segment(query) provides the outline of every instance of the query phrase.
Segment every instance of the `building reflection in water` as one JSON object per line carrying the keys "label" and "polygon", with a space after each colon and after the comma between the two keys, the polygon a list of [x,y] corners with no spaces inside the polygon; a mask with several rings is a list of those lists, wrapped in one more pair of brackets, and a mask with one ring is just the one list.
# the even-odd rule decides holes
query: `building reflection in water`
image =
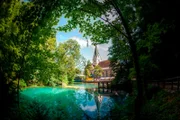
{"label": "building reflection in water", "polygon": [[85,96],[83,97],[85,102],[85,104],[81,104],[80,106],[83,111],[84,111],[84,115],[85,119],[103,119],[105,116],[107,119],[108,115],[110,118],[110,111],[113,109],[115,100],[111,95],[107,94],[102,94],[98,93],[98,89],[94,88],[88,89],[86,89],[86,94],[84,94]]}

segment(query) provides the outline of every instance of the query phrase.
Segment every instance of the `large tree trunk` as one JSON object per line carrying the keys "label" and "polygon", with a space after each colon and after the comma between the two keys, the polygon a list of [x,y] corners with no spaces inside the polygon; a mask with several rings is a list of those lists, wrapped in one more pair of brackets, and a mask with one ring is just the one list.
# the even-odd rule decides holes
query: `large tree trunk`
{"label": "large tree trunk", "polygon": [[134,40],[133,42],[133,39],[130,33],[131,33],[127,23],[120,9],[117,5],[115,1],[113,1],[115,2],[111,1],[112,4],[116,10],[119,15],[123,25],[126,33],[127,35],[127,39],[130,46],[131,51],[133,59],[135,69],[136,73],[137,89],[138,93],[135,101],[135,119],[139,120],[137,119],[139,119],[140,111],[142,106],[143,98],[143,85],[142,80],[140,74],[140,69],[139,60],[137,52],[137,50],[136,45]]}

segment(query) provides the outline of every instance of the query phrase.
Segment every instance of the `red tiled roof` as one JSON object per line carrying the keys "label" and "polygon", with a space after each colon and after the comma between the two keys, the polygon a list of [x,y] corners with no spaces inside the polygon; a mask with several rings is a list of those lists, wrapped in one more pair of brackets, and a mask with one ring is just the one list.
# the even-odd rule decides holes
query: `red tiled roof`
{"label": "red tiled roof", "polygon": [[99,63],[98,65],[102,68],[109,67],[110,65],[110,61],[109,60],[105,60],[100,62]]}

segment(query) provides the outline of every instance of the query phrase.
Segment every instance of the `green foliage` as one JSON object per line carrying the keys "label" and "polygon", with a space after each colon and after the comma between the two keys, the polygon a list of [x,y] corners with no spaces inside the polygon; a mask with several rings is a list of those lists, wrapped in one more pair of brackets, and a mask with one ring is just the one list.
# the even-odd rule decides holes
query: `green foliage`
{"label": "green foliage", "polygon": [[23,88],[27,87],[27,86],[24,80],[20,80],[20,83],[19,84],[21,88]]}
{"label": "green foliage", "polygon": [[[140,113],[140,117],[139,120],[178,120],[179,114],[180,105],[179,103],[180,97],[178,92],[171,94],[173,93],[168,93],[164,91],[161,90],[156,93],[153,93],[153,95],[152,99],[147,101],[143,107]],[[128,96],[125,101],[122,105],[115,105],[115,107],[112,111],[112,117],[114,114],[115,118],[114,119],[124,120],[131,119],[133,120],[134,100],[135,102],[136,95],[134,94],[135,95]]]}
{"label": "green foliage", "polygon": [[180,108],[179,105],[180,105],[178,100],[179,100],[180,96],[179,98],[179,93],[175,93],[171,94],[164,91],[161,91],[154,95],[154,96],[143,108],[141,114],[141,119],[145,119],[150,120],[154,119],[155,120],[178,120],[179,108]]}
{"label": "green foliage", "polygon": [[[81,55],[78,62],[77,61],[77,66],[76,66],[79,71],[80,69],[80,72],[84,71],[84,69],[86,65],[87,61],[85,57]],[[80,74],[80,73],[79,72],[79,74]]]}
{"label": "green foliage", "polygon": [[77,60],[78,54],[77,49],[73,54],[73,47],[71,52],[73,55],[77,53],[77,58],[70,58],[69,61],[72,60],[72,65],[70,65],[69,69],[72,69],[72,73],[62,73],[62,78],[60,81],[60,72],[64,70],[60,68],[60,70],[57,68],[61,67],[56,61],[57,58],[56,53],[56,38],[55,40],[56,29],[54,26],[59,22],[59,18],[61,15],[61,11],[60,2],[56,1],[48,1],[34,0],[27,2],[23,2],[19,0],[12,0],[4,1],[4,0],[0,2],[0,65],[0,87],[3,89],[0,92],[2,103],[2,109],[7,113],[3,115],[2,118],[8,114],[10,110],[9,109],[13,103],[17,103],[17,101],[15,102],[13,97],[19,95],[19,89],[27,86],[36,84],[37,85],[53,85],[53,86],[61,84],[61,80],[64,78],[66,81],[71,80],[72,82],[75,72],[75,59]]}
{"label": "green foliage", "polygon": [[84,75],[87,77],[92,77],[91,74],[92,69],[93,71],[93,67],[90,61],[87,61],[87,64],[84,69]]}
{"label": "green foliage", "polygon": [[[2,67],[1,71],[4,81],[4,85],[9,79],[12,81],[16,80],[23,79],[28,83],[28,80],[31,80],[37,70],[39,70],[39,76],[43,79],[47,79],[47,73],[51,70],[47,68],[52,65],[53,60],[51,52],[55,46],[55,38],[54,40],[55,34],[55,29],[53,29],[54,24],[59,21],[55,18],[50,18],[48,17],[56,14],[57,17],[61,14],[57,13],[51,13],[49,7],[44,4],[40,5],[42,3],[32,2],[22,2],[18,0],[12,0],[8,1],[2,1],[1,7],[0,22],[1,29],[0,30],[1,35],[0,42],[0,48],[1,58],[0,63]],[[41,24],[46,21],[49,24]],[[44,68],[46,72],[42,72]],[[52,38],[53,40],[48,40]],[[47,65],[45,68],[45,64]],[[47,58],[50,57],[52,58]]]}
{"label": "green foliage", "polygon": [[100,78],[102,75],[103,70],[102,69],[99,65],[96,65],[93,70],[94,71],[93,74],[95,79]]}
{"label": "green foliage", "polygon": [[77,71],[77,68],[76,67],[78,62],[80,58],[80,45],[76,42],[78,41],[73,40],[69,40],[63,43],[60,43],[58,47],[57,46],[56,54],[57,72],[60,76],[59,75],[59,79],[63,80],[63,82],[69,83],[73,82],[74,79]]}
{"label": "green foliage", "polygon": [[112,119],[125,120],[131,120],[131,119],[133,120],[134,103],[136,97],[134,96],[136,95],[131,96],[127,95],[124,99],[126,100],[122,103],[124,104],[115,104],[115,106],[113,110],[111,111],[112,115]]}
{"label": "green foliage", "polygon": [[158,23],[154,23],[153,25],[147,25],[147,31],[143,34],[144,38],[144,40],[141,40],[137,42],[137,49],[147,48],[149,50],[146,52],[150,53],[154,47],[156,45],[160,43],[161,41],[160,42],[160,37],[161,33],[165,31],[165,28],[161,27],[162,26]]}

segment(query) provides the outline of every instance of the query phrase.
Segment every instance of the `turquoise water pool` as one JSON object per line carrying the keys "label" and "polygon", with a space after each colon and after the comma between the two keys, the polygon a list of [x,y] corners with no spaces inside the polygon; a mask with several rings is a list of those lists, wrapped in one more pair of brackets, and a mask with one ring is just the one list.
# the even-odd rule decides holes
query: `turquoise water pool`
{"label": "turquoise water pool", "polygon": [[[21,101],[22,109],[26,110],[28,114],[27,113],[26,119],[29,114],[34,117],[35,116],[42,117],[42,119],[54,120],[58,119],[71,120],[76,120],[101,119],[110,118],[111,114],[111,110],[114,108],[115,104],[123,104],[124,99],[123,97],[119,98],[111,96],[104,95],[97,92],[97,86],[93,84],[75,84],[75,86],[80,86],[80,88],[78,89],[71,89],[56,87],[44,87],[28,88],[24,89],[21,93]],[[40,116],[38,115],[41,114]]]}

